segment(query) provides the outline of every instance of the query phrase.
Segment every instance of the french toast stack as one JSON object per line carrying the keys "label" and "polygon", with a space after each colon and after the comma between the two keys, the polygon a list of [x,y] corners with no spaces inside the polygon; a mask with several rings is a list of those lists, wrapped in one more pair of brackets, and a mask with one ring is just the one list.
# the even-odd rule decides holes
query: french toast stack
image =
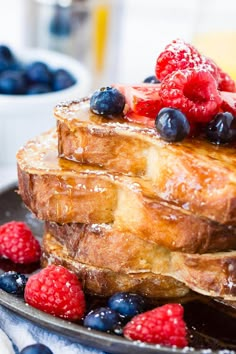
{"label": "french toast stack", "polygon": [[53,263],[64,265],[75,272],[81,280],[86,291],[93,294],[108,296],[118,291],[132,291],[151,297],[181,297],[188,293],[189,289],[204,295],[235,301],[236,297],[236,168],[235,147],[214,145],[201,139],[187,139],[178,143],[169,143],[161,139],[154,128],[126,121],[122,116],[117,116],[112,119],[92,113],[90,109],[89,98],[60,104],[55,109],[54,114],[57,121],[57,129],[48,132],[27,143],[17,154],[19,188],[19,192],[26,206],[40,219],[45,221],[45,233],[43,239],[42,266]]}

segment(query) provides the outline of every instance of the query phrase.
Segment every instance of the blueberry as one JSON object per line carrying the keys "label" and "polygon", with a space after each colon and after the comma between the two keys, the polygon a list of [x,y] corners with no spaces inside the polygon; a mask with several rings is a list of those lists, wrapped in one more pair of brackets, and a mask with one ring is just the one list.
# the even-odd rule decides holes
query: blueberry
{"label": "blueberry", "polygon": [[19,295],[19,296],[24,294],[25,284],[26,286],[27,281],[27,277],[25,277],[25,275],[12,271],[10,271],[0,275],[0,288],[5,291],[12,294]]}
{"label": "blueberry", "polygon": [[53,91],[59,91],[70,87],[76,83],[76,81],[75,79],[67,70],[63,69],[58,69],[53,73],[52,86]]}
{"label": "blueberry", "polygon": [[226,113],[219,113],[215,116],[213,120],[209,122],[206,128],[206,135],[208,139],[209,140],[214,143],[220,144],[223,143],[228,143],[234,141],[236,141],[236,120],[232,114],[228,112],[224,112]]}
{"label": "blueberry", "polygon": [[18,71],[6,70],[7,71],[3,71],[0,75],[0,93],[13,95],[16,94],[24,94],[26,90],[26,85],[27,85],[24,73],[22,71]]}
{"label": "blueberry", "polygon": [[17,62],[11,50],[8,46],[2,45],[0,45],[0,71],[12,69],[16,68],[15,67]]}
{"label": "blueberry", "polygon": [[163,139],[169,142],[176,142],[181,141],[189,134],[190,130],[190,126],[188,121],[186,117],[180,110],[172,108],[162,108],[156,118],[155,123],[156,128],[160,135]]}
{"label": "blueberry", "polygon": [[125,98],[123,94],[119,92],[116,88],[110,87],[104,87],[94,92],[90,100],[90,108],[94,113],[102,115],[117,115],[122,113],[125,105]]}
{"label": "blueberry", "polygon": [[39,61],[35,61],[25,66],[26,77],[29,82],[37,83],[50,84],[52,79],[52,74],[50,69],[46,63]]}
{"label": "blueberry", "polygon": [[0,45],[0,58],[3,58],[9,61],[13,59],[14,58],[13,54],[11,50],[8,46],[4,45]]}
{"label": "blueberry", "polygon": [[97,309],[96,309],[89,312],[86,316],[84,320],[84,326],[93,329],[105,332],[110,331],[114,331],[117,326],[119,326],[120,322],[120,318],[119,314],[115,311],[107,307],[102,307]]}
{"label": "blueberry", "polygon": [[32,344],[34,345],[30,345],[21,350],[19,354],[53,354],[53,352],[46,346],[42,344]]}
{"label": "blueberry", "polygon": [[120,292],[115,294],[108,299],[108,306],[113,310],[117,312],[121,315],[129,318],[134,316],[145,311],[145,301],[143,297],[137,294],[126,292]]}
{"label": "blueberry", "polygon": [[38,94],[47,93],[52,91],[50,86],[47,84],[38,84],[34,83],[36,84],[32,84],[27,87],[26,94],[29,95],[33,95]]}
{"label": "blueberry", "polygon": [[155,77],[157,76],[153,75],[151,76],[147,76],[149,77],[145,78],[143,82],[145,83],[149,83],[156,84],[161,82]]}

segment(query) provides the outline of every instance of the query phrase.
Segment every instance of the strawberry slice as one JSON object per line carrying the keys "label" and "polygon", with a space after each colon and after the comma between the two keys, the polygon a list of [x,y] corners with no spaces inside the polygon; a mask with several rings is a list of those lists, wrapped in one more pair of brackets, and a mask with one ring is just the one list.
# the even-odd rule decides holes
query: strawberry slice
{"label": "strawberry slice", "polygon": [[236,118],[236,93],[230,92],[222,91],[221,90],[220,95],[222,99],[221,109],[225,112],[229,112],[233,114]]}
{"label": "strawberry slice", "polygon": [[139,85],[113,85],[121,92],[122,92],[126,99],[126,102],[128,106],[128,111],[135,114],[143,117],[147,117],[153,119],[155,119],[158,113],[162,107],[161,100],[159,94],[160,88],[160,84],[141,84]]}
{"label": "strawberry slice", "polygon": [[141,124],[146,126],[152,128],[155,126],[155,120],[148,117],[137,114],[130,110],[125,114],[124,118],[129,121],[135,123]]}

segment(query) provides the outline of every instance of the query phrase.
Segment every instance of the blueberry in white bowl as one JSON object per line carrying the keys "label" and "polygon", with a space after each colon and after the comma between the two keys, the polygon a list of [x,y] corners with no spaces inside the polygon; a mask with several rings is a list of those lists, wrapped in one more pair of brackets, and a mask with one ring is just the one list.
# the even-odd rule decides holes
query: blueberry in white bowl
{"label": "blueberry in white bowl", "polygon": [[42,57],[41,59],[36,57],[33,59],[22,58],[9,47],[4,45],[0,45],[0,94],[15,95],[26,95],[43,94],[67,89],[73,86],[80,81],[80,78],[72,73],[68,68],[63,67],[63,65],[59,66],[55,66],[48,63],[47,60]]}
{"label": "blueberry in white bowl", "polygon": [[[12,51],[17,59],[14,70],[8,67],[8,74],[6,75],[4,70],[1,72],[1,45],[0,47],[0,78],[3,74],[4,81],[0,85],[0,119],[1,131],[0,154],[0,164],[10,166],[15,164],[15,156],[16,152],[26,141],[39,134],[52,128],[55,124],[53,113],[54,107],[59,103],[63,101],[72,100],[87,96],[91,91],[91,75],[87,68],[78,60],[67,55],[53,51],[39,48],[12,48]],[[37,82],[32,79],[32,72],[31,79],[22,73],[22,68],[37,62],[45,63],[50,69],[50,82]],[[57,83],[52,84],[54,75]],[[19,77],[16,83],[14,78]],[[69,73],[67,77],[65,71]],[[58,80],[58,71],[60,74]]]}

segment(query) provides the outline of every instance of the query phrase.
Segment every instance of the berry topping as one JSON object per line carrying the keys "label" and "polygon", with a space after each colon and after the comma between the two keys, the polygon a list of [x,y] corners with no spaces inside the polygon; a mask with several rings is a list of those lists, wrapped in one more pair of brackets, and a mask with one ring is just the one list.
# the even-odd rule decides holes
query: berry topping
{"label": "berry topping", "polygon": [[187,69],[196,70],[203,70],[211,73],[215,79],[218,79],[218,70],[214,62],[200,54],[195,47],[191,45],[180,39],[178,39],[173,41],[165,47],[165,51],[161,52],[157,59],[155,71],[157,78],[162,81],[166,76],[178,70],[183,70]]}
{"label": "berry topping", "polygon": [[190,126],[188,121],[186,117],[180,110],[171,108],[163,108],[159,113],[155,121],[156,128],[162,138],[167,141],[172,142],[176,142],[181,141],[189,134],[190,130]]}
{"label": "berry topping", "polygon": [[132,317],[136,315],[145,311],[145,301],[143,297],[137,294],[125,292],[120,292],[115,294],[108,299],[108,306],[113,310],[117,312],[121,315],[127,317]]}
{"label": "berry topping", "polygon": [[104,87],[94,92],[90,100],[90,108],[95,114],[106,115],[117,115],[122,113],[124,109],[125,103],[125,98],[123,94],[117,89],[114,87]]}
{"label": "berry topping", "polygon": [[145,83],[149,83],[154,84],[160,83],[160,79],[159,81],[155,75],[151,75],[153,76],[147,76],[149,77],[145,78],[143,82]]}
{"label": "berry topping", "polygon": [[85,300],[81,285],[75,274],[71,272],[62,266],[51,265],[43,269],[29,278],[25,288],[25,301],[32,306],[40,310],[58,317],[74,320],[81,319],[85,310]]}
{"label": "berry topping", "polygon": [[220,92],[220,95],[222,99],[221,109],[225,112],[231,112],[235,117],[236,115],[236,93],[224,92]]}
{"label": "berry topping", "polygon": [[219,113],[215,116],[213,120],[208,123],[206,130],[206,135],[208,139],[212,142],[217,143],[228,143],[234,141],[236,141],[236,120],[231,113],[227,112],[223,113]]}
{"label": "berry topping", "polygon": [[41,253],[40,245],[30,229],[24,222],[13,221],[0,225],[0,255],[8,258],[15,263],[27,264],[39,261]]}
{"label": "berry topping", "polygon": [[124,328],[124,336],[129,339],[155,344],[160,344],[170,346],[176,346],[180,348],[187,346],[186,331],[186,327],[185,323],[183,319],[183,307],[179,304],[166,304],[153,310],[140,314],[136,316],[129,322],[128,322]]}
{"label": "berry topping", "polygon": [[135,113],[130,110],[125,114],[124,118],[128,121],[134,123],[136,123],[144,125],[147,127],[153,128],[155,124],[153,123],[155,123],[154,119],[150,119],[149,117],[143,116],[140,115]]}
{"label": "berry topping", "polygon": [[218,88],[220,91],[235,92],[236,92],[236,86],[235,82],[228,74],[224,72],[219,68],[218,67],[219,75],[219,79]]}
{"label": "berry topping", "polygon": [[24,295],[24,291],[27,280],[27,279],[24,275],[13,271],[9,271],[0,275],[0,288],[5,291],[12,294],[19,295]]}
{"label": "berry topping", "polygon": [[217,89],[217,84],[210,72],[190,70],[174,71],[161,82],[160,96],[165,107],[170,107],[180,109],[187,117],[190,122],[209,122],[216,113],[218,113],[222,100]]}
{"label": "berry topping", "polygon": [[93,329],[101,331],[106,332],[114,331],[120,324],[120,317],[118,313],[108,307],[103,307],[96,309],[89,312],[86,316],[84,320],[84,326]]}
{"label": "berry topping", "polygon": [[42,344],[36,343],[38,344],[33,344],[28,346],[21,350],[22,351],[18,354],[53,354],[53,352],[46,346]]}
{"label": "berry topping", "polygon": [[128,85],[115,85],[124,95],[126,100],[127,106],[127,110],[126,114],[127,116],[133,113],[141,117],[146,117],[154,119],[158,113],[162,106],[160,97],[159,93],[160,89],[160,84],[143,84],[134,86]]}

